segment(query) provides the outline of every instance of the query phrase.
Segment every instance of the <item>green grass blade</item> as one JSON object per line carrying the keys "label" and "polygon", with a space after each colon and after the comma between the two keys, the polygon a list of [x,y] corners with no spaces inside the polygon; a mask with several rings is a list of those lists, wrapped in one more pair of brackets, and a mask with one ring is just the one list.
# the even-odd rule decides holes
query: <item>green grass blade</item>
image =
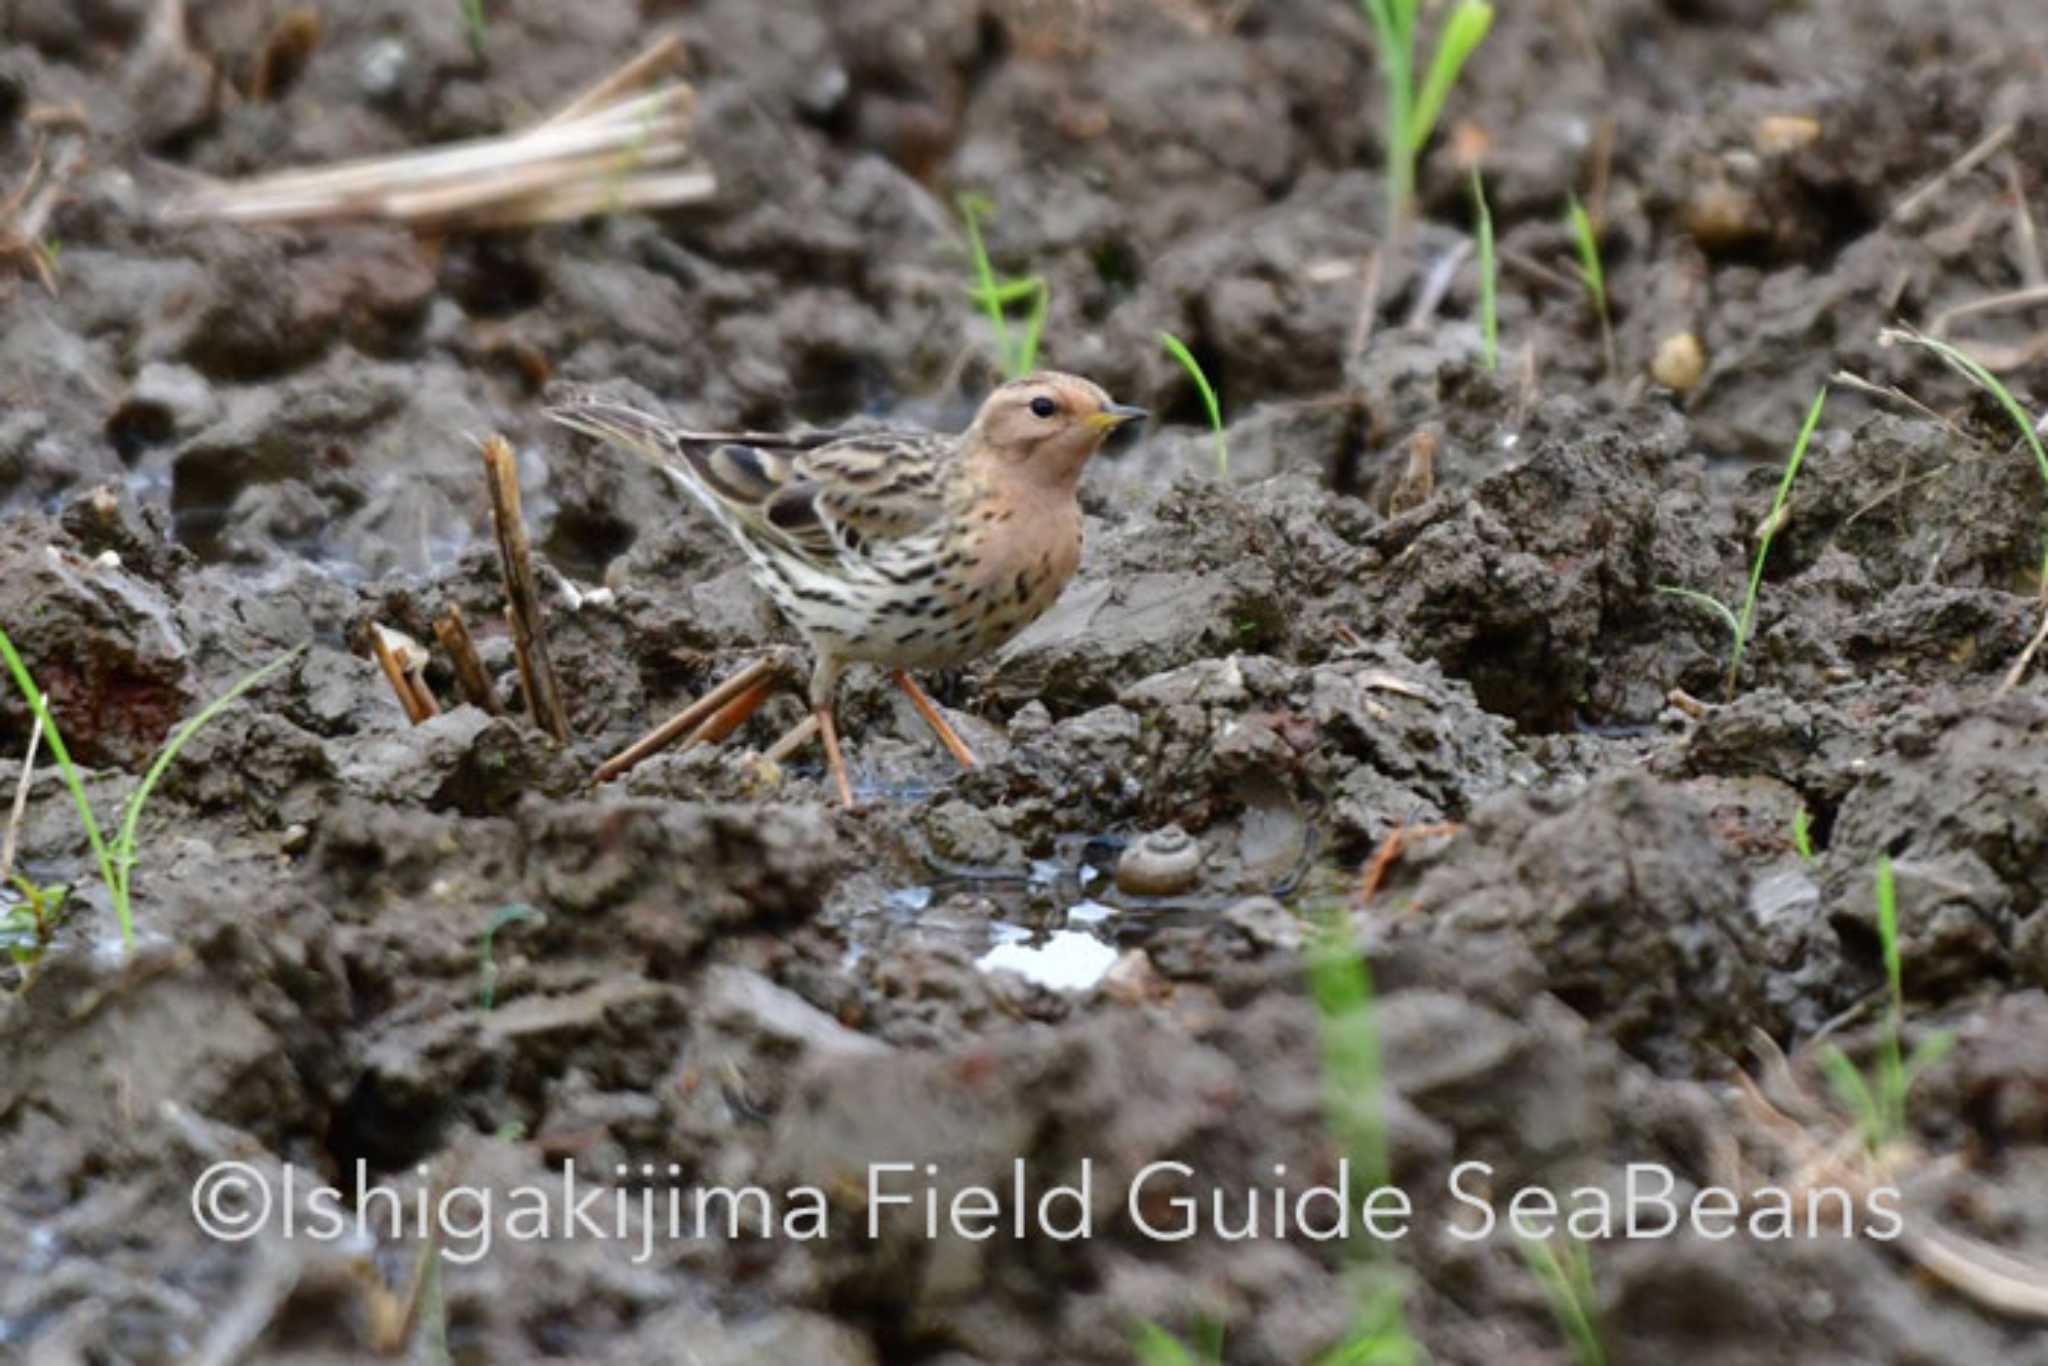
{"label": "green grass blade", "polygon": [[1014,363],[1013,377],[1023,377],[1036,369],[1039,346],[1049,309],[1050,286],[1042,277],[1032,276],[1027,282],[1035,287],[1025,329]]}
{"label": "green grass blade", "polygon": [[[996,306],[1007,308],[1019,302],[1033,297],[1044,288],[1044,281],[1036,276],[995,282],[993,299]],[[978,300],[986,301],[989,297],[979,284],[969,287],[969,293]]]}
{"label": "green grass blade", "polygon": [[1405,1306],[1400,1281],[1380,1272],[1361,1269],[1353,1272],[1356,1301],[1352,1325],[1338,1347],[1316,1359],[1319,1366],[1412,1366],[1422,1357],[1406,1325]]}
{"label": "green grass blade", "polygon": [[81,775],[72,760],[47,704],[5,632],[0,630],[0,649],[16,685],[42,723],[45,735],[73,798],[90,845],[113,903],[124,946],[133,947],[133,928],[128,906],[116,883],[116,866],[104,841],[88,800]]}
{"label": "green grass blade", "polygon": [[1498,268],[1493,224],[1479,168],[1476,164],[1471,170],[1471,185],[1475,205],[1477,250],[1480,273],[1480,299],[1483,359],[1488,371],[1498,372],[1498,314],[1497,310]]}
{"label": "green grass blade", "polygon": [[1561,1259],[1552,1244],[1544,1239],[1522,1237],[1517,1240],[1524,1259],[1544,1292],[1554,1318],[1571,1343],[1578,1366],[1606,1366],[1607,1359],[1594,1318],[1594,1297],[1590,1261],[1582,1244],[1574,1242],[1568,1255]]}
{"label": "green grass blade", "polygon": [[494,942],[499,932],[512,924],[524,922],[546,923],[545,913],[521,903],[500,908],[487,923],[480,937],[479,956],[479,1009],[487,1013],[494,1008],[498,970],[494,955]]}
{"label": "green grass blade", "polygon": [[1876,866],[1874,895],[1888,994],[1886,1025],[1878,1056],[1877,1100],[1882,1108],[1882,1138],[1887,1140],[1904,1133],[1906,1076],[1900,1045],[1904,1016],[1901,956],[1898,939],[1895,874],[1889,856],[1880,855]]}
{"label": "green grass blade", "polygon": [[1953,346],[1912,329],[1888,329],[1880,334],[1880,342],[1885,343],[1902,340],[1931,350],[1953,369],[1994,397],[2009,415],[2036,458],[2044,483],[2048,486],[2048,450],[2033,422],[2008,389],[1984,366],[1966,353]]}
{"label": "green grass blade", "polygon": [[1717,598],[1694,590],[1668,585],[1656,585],[1656,592],[1681,599],[1714,613],[1728,629],[1732,638],[1740,635],[1741,625],[1735,612]]}
{"label": "green grass blade", "polygon": [[1413,102],[1412,47],[1416,0],[1359,0],[1373,28],[1385,87],[1385,128],[1383,133],[1388,187],[1388,247],[1396,240],[1398,225],[1404,222],[1413,196],[1414,143],[1409,131]]}
{"label": "green grass blade", "polygon": [[1000,291],[980,228],[980,219],[993,213],[993,202],[984,195],[962,192],[956,201],[964,225],[977,284],[976,294],[983,302],[996,336],[999,361],[1008,377],[1015,378],[1019,372],[1014,369],[1010,336]]}
{"label": "green grass blade", "polygon": [[1884,965],[1891,1002],[1896,1006],[1902,1006],[1902,959],[1898,942],[1895,875],[1889,856],[1880,856],[1876,866],[1874,893]]}
{"label": "green grass blade", "polygon": [[1141,1323],[1135,1331],[1133,1348],[1140,1366],[1197,1366],[1197,1359],[1189,1349],[1157,1325],[1150,1323]]}
{"label": "green grass blade", "polygon": [[1306,960],[1310,989],[1321,1021],[1325,1094],[1332,1129],[1358,1169],[1359,1179],[1368,1190],[1387,1183],[1387,1165],[1382,1104],[1382,1065],[1373,1011],[1370,971],[1357,950],[1341,911],[1317,935]]}
{"label": "green grass blade", "polygon": [[1884,1140],[1882,1112],[1866,1081],[1855,1065],[1840,1048],[1829,1044],[1821,1053],[1818,1060],[1823,1072],[1839,1098],[1855,1117],[1865,1135],[1866,1145],[1873,1149],[1881,1146]]}
{"label": "green grass blade", "polygon": [[1158,335],[1163,346],[1192,378],[1203,400],[1215,439],[1218,478],[1223,480],[1228,478],[1228,450],[1218,397],[1199,364],[1189,349],[1173,334],[1162,331]]}
{"label": "green grass blade", "polygon": [[1389,9],[1397,39],[1412,56],[1412,47],[1420,6],[1420,0],[1390,0]]}
{"label": "green grass blade", "polygon": [[1614,338],[1597,233],[1589,215],[1574,193],[1568,196],[1568,220],[1578,258],[1577,268],[1596,313],[1600,328],[1607,376],[1611,379],[1618,377],[1618,357]]}
{"label": "green grass blade", "polygon": [[1576,194],[1568,194],[1567,215],[1579,261],[1578,269],[1583,283],[1603,311],[1605,307],[1604,273],[1599,252],[1597,233],[1590,218]]}
{"label": "green grass blade", "polygon": [[1409,153],[1419,153],[1430,137],[1449,92],[1472,53],[1486,37],[1494,17],[1493,6],[1483,0],[1462,0],[1445,25],[1429,69],[1415,97],[1407,129]]}
{"label": "green grass blade", "polygon": [[301,645],[247,675],[177,728],[125,804],[123,820],[114,848],[120,879],[120,899],[125,903],[131,890],[129,876],[135,860],[134,847],[135,834],[143,809],[154,787],[181,749],[197,731],[244,694],[301,655],[308,647]]}
{"label": "green grass blade", "polygon": [[1751,571],[1729,669],[1726,693],[1732,699],[1751,630],[1765,565],[1771,545],[1782,522],[1782,514],[1792,487],[1824,408],[1828,392],[1824,384],[1811,405],[1780,480]]}
{"label": "green grass blade", "polygon": [[1944,1030],[1925,1037],[1915,1047],[1904,1065],[1903,1079],[1907,1088],[1930,1068],[1937,1064],[1952,1051],[1957,1041],[1955,1034]]}

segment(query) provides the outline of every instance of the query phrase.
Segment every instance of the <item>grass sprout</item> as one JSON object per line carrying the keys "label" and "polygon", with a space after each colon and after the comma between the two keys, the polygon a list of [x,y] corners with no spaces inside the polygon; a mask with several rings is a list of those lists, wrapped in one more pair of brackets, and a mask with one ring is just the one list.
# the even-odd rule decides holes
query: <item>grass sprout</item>
{"label": "grass sprout", "polygon": [[1842,1101],[1855,1115],[1869,1151],[1875,1156],[1906,1135],[1906,1098],[1914,1082],[1952,1049],[1956,1037],[1946,1030],[1926,1036],[1908,1055],[1903,1053],[1901,1039],[1904,1018],[1901,953],[1898,940],[1895,875],[1889,857],[1879,857],[1875,877],[1875,898],[1888,997],[1887,1014],[1871,1076],[1867,1079],[1841,1049],[1830,1044],[1819,1057],[1822,1068]]}
{"label": "grass sprout", "polygon": [[1597,315],[1600,327],[1606,371],[1611,380],[1619,374],[1619,368],[1604,273],[1595,225],[1574,193],[1568,197],[1567,215],[1578,258],[1577,270]]}
{"label": "grass sprout", "polygon": [[462,0],[462,8],[469,41],[474,55],[481,60],[485,51],[488,23],[483,0]]}
{"label": "grass sprout", "polygon": [[1554,1317],[1570,1342],[1577,1366],[1607,1366],[1608,1360],[1599,1326],[1597,1294],[1593,1283],[1590,1253],[1584,1241],[1569,1237],[1562,1238],[1564,1250],[1561,1254],[1553,1240],[1523,1237],[1519,1244],[1525,1261],[1543,1289]]}
{"label": "grass sprout", "polygon": [[1826,403],[1827,389],[1823,385],[1811,405],[1783,471],[1769,512],[1758,530],[1758,545],[1740,612],[1712,596],[1686,588],[1658,585],[1657,591],[1692,603],[1716,614],[1731,631],[1732,646],[1725,684],[1725,695],[1730,701],[1734,697],[1746,648],[1752,633],[1764,569],[1774,538],[1789,520],[1790,493]]}
{"label": "grass sprout", "polygon": [[69,886],[64,884],[39,885],[18,873],[9,879],[24,900],[0,914],[0,944],[22,975],[18,990],[25,992],[57,932],[70,917]]}
{"label": "grass sprout", "polygon": [[1219,1366],[1223,1361],[1223,1328],[1217,1324],[1205,1324],[1198,1330],[1194,1344],[1185,1344],[1157,1325],[1147,1323],[1140,1326],[1134,1336],[1133,1349],[1140,1366]]}
{"label": "grass sprout", "polygon": [[[1931,351],[1952,369],[1993,397],[2010,417],[2034,456],[2046,487],[2048,483],[2048,453],[2036,424],[2006,386],[1984,365],[1960,349],[1912,328],[1890,328],[1880,331],[1879,344],[1887,346],[1901,343],[1918,346]],[[2048,598],[2048,543],[2044,543],[2044,552],[2040,575],[2040,592]]]}
{"label": "grass sprout", "polygon": [[1161,331],[1158,336],[1164,347],[1192,378],[1203,400],[1214,436],[1218,479],[1228,479],[1228,446],[1217,394],[1193,354],[1180,339],[1170,333]]}
{"label": "grass sprout", "polygon": [[1324,1100],[1331,1129],[1356,1169],[1355,1176],[1367,1190],[1388,1183],[1383,1110],[1383,1070],[1369,968],[1354,946],[1347,927],[1334,916],[1313,941],[1307,963],[1310,991],[1321,1025]]}
{"label": "grass sprout", "polygon": [[136,837],[140,819],[150,794],[176,755],[197,731],[238,698],[298,656],[306,647],[300,646],[247,675],[175,730],[124,804],[118,832],[110,843],[104,838],[87,796],[82,776],[70,757],[44,696],[34,682],[7,635],[0,630],[0,650],[15,683],[40,721],[71,793],[114,910],[125,948],[133,948],[132,879],[137,860]]}
{"label": "grass sprout", "polygon": [[1791,837],[1794,849],[1805,863],[1815,862],[1816,856],[1811,837],[1811,814],[1803,805],[1794,815],[1791,827]]}
{"label": "grass sprout", "polygon": [[1469,175],[1475,211],[1477,256],[1480,274],[1479,284],[1483,358],[1486,368],[1493,373],[1498,371],[1498,267],[1493,223],[1478,164],[1474,164]]}
{"label": "grass sprout", "polygon": [[[1384,1073],[1370,969],[1352,935],[1344,911],[1334,912],[1312,941],[1307,956],[1309,988],[1321,1025],[1324,1098],[1327,1120],[1363,1187],[1370,1190],[1390,1183],[1384,1119]],[[1406,1366],[1421,1359],[1421,1352],[1408,1330],[1401,1284],[1386,1265],[1369,1263],[1353,1267],[1355,1309],[1351,1329],[1339,1345],[1319,1359],[1318,1366]]]}
{"label": "grass sprout", "polygon": [[[1344,911],[1337,910],[1315,934],[1305,954],[1309,988],[1321,1025],[1323,1085],[1326,1120],[1351,1164],[1355,1183],[1372,1190],[1390,1182],[1383,1110],[1383,1069],[1369,967],[1354,941]],[[1354,1303],[1351,1325],[1337,1345],[1314,1359],[1314,1366],[1416,1366],[1424,1357],[1407,1326],[1403,1285],[1391,1266],[1378,1258],[1378,1245],[1368,1243],[1347,1277]],[[1190,1348],[1153,1324],[1139,1328],[1134,1346],[1141,1366],[1195,1366],[1222,1359],[1220,1330],[1198,1348]]]}
{"label": "grass sprout", "polygon": [[[1424,1360],[1421,1349],[1407,1329],[1402,1288],[1398,1281],[1383,1272],[1359,1281],[1354,1292],[1357,1301],[1352,1327],[1339,1345],[1315,1359],[1315,1366],[1414,1366]],[[1354,1280],[1366,1275],[1365,1269],[1353,1269]]]}
{"label": "grass sprout", "polygon": [[491,1011],[495,1004],[495,993],[499,972],[493,951],[495,939],[501,931],[512,925],[524,922],[544,925],[546,918],[544,913],[524,904],[514,904],[500,909],[491,917],[481,935],[479,949],[479,1009],[485,1012]]}
{"label": "grass sprout", "polygon": [[1359,0],[1374,33],[1386,91],[1387,163],[1390,223],[1404,223],[1412,210],[1415,160],[1430,137],[1450,91],[1468,59],[1485,38],[1494,18],[1493,6],[1483,0],[1461,0],[1445,22],[1438,44],[1419,88],[1415,82],[1416,28],[1420,0]]}
{"label": "grass sprout", "polygon": [[1710,594],[1675,586],[1658,585],[1656,591],[1691,603],[1715,614],[1730,631],[1731,639],[1739,640],[1742,628],[1737,612]]}
{"label": "grass sprout", "polygon": [[[1001,279],[994,272],[981,229],[981,222],[994,214],[994,203],[985,195],[962,193],[957,201],[966,231],[975,278],[969,292],[986,311],[996,337],[999,363],[1007,379],[1021,378],[1036,368],[1038,350],[1049,307],[1050,287],[1042,275]],[[1021,302],[1029,305],[1021,334],[1012,337],[1008,311]]]}
{"label": "grass sprout", "polygon": [[1359,0],[1373,31],[1385,92],[1386,219],[1376,265],[1368,274],[1367,296],[1361,308],[1353,349],[1361,349],[1370,333],[1386,263],[1400,258],[1414,211],[1416,161],[1437,123],[1449,93],[1466,63],[1491,29],[1494,7],[1483,0],[1459,0],[1443,24],[1437,45],[1419,86],[1416,81],[1417,21],[1421,0]]}

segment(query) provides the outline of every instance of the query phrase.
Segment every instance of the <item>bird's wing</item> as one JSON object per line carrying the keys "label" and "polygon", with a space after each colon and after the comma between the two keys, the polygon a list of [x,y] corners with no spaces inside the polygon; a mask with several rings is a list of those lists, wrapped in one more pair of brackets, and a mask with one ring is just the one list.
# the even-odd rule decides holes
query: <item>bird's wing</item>
{"label": "bird's wing", "polygon": [[554,420],[629,448],[672,470],[747,533],[772,539],[817,560],[862,554],[871,543],[898,540],[931,525],[943,512],[941,468],[951,449],[951,439],[925,432],[726,433],[688,430],[628,406],[580,394],[547,410]]}
{"label": "bird's wing", "polygon": [[927,433],[872,433],[847,437],[792,456],[791,475],[763,506],[770,522],[787,534],[815,539],[822,535],[858,554],[864,542],[897,540],[912,535],[938,520],[944,509],[941,473],[953,445],[947,438]]}

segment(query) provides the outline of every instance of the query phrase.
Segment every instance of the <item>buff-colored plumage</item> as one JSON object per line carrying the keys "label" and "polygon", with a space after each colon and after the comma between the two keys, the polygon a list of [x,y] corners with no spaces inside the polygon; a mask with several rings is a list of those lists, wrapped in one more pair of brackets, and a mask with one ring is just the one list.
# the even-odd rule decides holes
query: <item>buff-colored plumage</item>
{"label": "buff-colored plumage", "polygon": [[706,507],[747,555],[756,580],[816,651],[810,694],[844,798],[848,793],[830,719],[831,695],[847,663],[868,662],[889,668],[962,762],[972,760],[904,670],[949,667],[976,658],[1010,639],[1051,606],[1076,568],[1081,548],[1081,520],[1076,491],[1081,472],[1108,432],[1144,413],[1112,402],[1101,387],[1075,376],[1047,372],[1005,384],[992,393],[967,430],[953,437],[923,432],[775,434],[697,432],[597,396],[577,396],[548,411],[558,422],[634,450],[669,472]]}

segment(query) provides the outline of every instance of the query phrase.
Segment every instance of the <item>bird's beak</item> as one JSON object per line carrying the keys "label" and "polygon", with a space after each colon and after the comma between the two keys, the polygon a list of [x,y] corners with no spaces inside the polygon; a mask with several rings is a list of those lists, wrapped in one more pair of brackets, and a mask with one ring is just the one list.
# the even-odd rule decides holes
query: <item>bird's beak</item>
{"label": "bird's beak", "polygon": [[1132,405],[1111,403],[1098,412],[1089,416],[1086,420],[1090,425],[1104,432],[1109,432],[1132,422],[1144,420],[1150,416],[1147,410]]}

